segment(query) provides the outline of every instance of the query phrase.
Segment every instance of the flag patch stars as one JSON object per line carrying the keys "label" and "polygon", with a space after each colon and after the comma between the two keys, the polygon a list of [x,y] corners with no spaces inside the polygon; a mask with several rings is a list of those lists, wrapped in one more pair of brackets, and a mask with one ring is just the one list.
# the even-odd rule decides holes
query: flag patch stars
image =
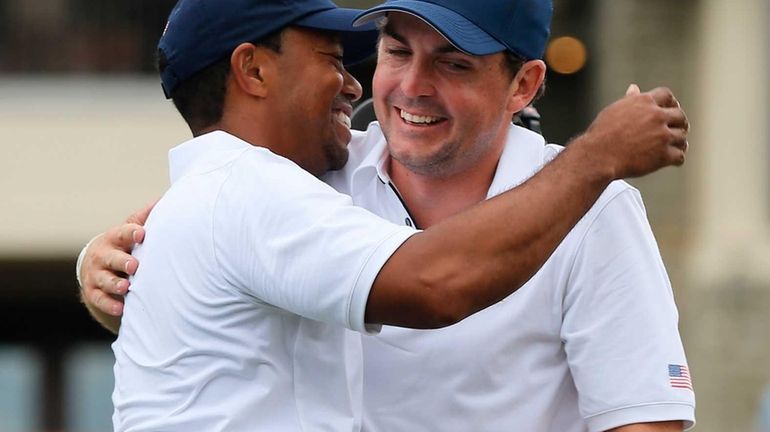
{"label": "flag patch stars", "polygon": [[690,375],[688,369],[686,365],[668,364],[668,373],[669,377],[670,385],[675,388],[679,388],[693,390]]}

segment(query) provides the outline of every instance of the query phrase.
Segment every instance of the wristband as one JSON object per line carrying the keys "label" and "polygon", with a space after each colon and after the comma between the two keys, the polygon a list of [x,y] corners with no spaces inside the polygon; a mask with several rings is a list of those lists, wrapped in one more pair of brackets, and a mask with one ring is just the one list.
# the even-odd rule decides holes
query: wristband
{"label": "wristband", "polygon": [[88,249],[94,241],[104,235],[104,233],[100,233],[87,242],[80,252],[77,259],[76,266],[76,279],[78,283],[79,289],[82,290],[83,286],[80,276],[80,274],[82,263]]}

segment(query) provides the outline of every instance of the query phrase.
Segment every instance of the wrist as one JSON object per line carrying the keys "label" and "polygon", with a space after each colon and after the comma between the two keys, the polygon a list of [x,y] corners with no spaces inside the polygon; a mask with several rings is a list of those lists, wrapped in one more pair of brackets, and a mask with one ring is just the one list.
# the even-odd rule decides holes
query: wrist
{"label": "wrist", "polygon": [[590,182],[595,182],[603,184],[608,184],[618,178],[618,168],[615,160],[607,151],[605,146],[600,145],[600,139],[591,135],[587,132],[572,140],[566,148],[564,154],[570,158],[570,162],[576,172],[588,177]]}
{"label": "wrist", "polygon": [[100,233],[89,240],[80,252],[77,259],[76,264],[76,279],[78,283],[78,287],[82,290],[83,285],[81,277],[81,270],[82,264],[86,254],[89,248],[93,243],[95,241],[104,235],[104,233]]}

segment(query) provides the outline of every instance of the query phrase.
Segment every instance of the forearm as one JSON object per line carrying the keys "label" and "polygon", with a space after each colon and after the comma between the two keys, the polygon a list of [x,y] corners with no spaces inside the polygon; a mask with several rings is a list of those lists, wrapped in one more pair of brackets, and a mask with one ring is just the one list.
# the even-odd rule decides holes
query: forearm
{"label": "forearm", "polygon": [[688,145],[686,140],[689,124],[677,100],[668,89],[659,88],[647,93],[629,92],[628,96],[605,108],[582,136],[578,138],[558,157],[523,185],[432,227],[409,240],[391,257],[378,276],[370,294],[366,314],[367,322],[425,328],[447,326],[513,293],[536,272],[611,181],[615,179],[645,175],[665,166],[683,164]]}
{"label": "forearm", "polygon": [[454,323],[508,296],[535,274],[567,234],[597,199],[615,175],[609,164],[597,160],[580,145],[566,150],[536,175],[520,186],[452,218],[447,219],[410,239],[388,261],[375,282],[367,309],[367,321],[418,328],[440,327]]}

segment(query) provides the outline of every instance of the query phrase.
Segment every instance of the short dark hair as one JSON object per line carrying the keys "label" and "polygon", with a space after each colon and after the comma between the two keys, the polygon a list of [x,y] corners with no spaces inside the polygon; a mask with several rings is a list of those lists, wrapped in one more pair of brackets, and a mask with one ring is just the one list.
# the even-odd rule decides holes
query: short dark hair
{"label": "short dark hair", "polygon": [[[221,120],[223,114],[227,80],[230,70],[230,54],[193,75],[179,84],[171,93],[171,98],[175,106],[192,131],[194,135]],[[283,28],[251,43],[257,46],[262,46],[279,53],[281,52]],[[158,55],[158,70],[162,73],[168,63],[164,53],[159,50]]]}
{"label": "short dark hair", "polygon": [[[506,50],[502,52],[504,55],[503,66],[509,74],[511,80],[514,78],[521,68],[528,60],[516,54],[509,50]],[[531,103],[533,103],[541,97],[545,91],[545,79],[538,89]]]}

